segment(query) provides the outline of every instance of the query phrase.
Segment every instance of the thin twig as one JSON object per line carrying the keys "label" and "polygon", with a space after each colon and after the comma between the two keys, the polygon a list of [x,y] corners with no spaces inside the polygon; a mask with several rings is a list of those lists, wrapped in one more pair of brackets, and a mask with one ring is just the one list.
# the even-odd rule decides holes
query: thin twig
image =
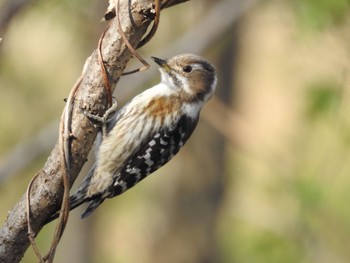
{"label": "thin twig", "polygon": [[69,213],[70,209],[69,194],[70,186],[70,150],[71,128],[71,124],[73,108],[76,94],[82,80],[82,76],[80,76],[73,87],[69,95],[66,106],[61,118],[60,127],[60,135],[59,139],[60,149],[60,153],[62,157],[63,171],[63,184],[64,190],[60,213],[51,245],[49,252],[45,257],[45,258],[49,263],[53,262],[57,246],[61,238],[68,220]]}
{"label": "thin twig", "polygon": [[151,67],[150,66],[136,51],[130,43],[126,37],[123,31],[120,20],[120,12],[119,14],[120,8],[120,0],[115,0],[116,2],[116,15],[118,30],[123,40],[123,41],[130,51],[134,57],[135,57],[145,66],[138,69],[126,72],[125,72],[121,75],[126,75],[142,71],[147,69]]}
{"label": "thin twig", "polygon": [[39,174],[38,172],[30,181],[27,187],[26,194],[26,209],[27,225],[28,231],[27,235],[31,245],[35,253],[38,258],[40,263],[44,263],[44,261],[38,248],[35,241],[35,233],[32,229],[31,224],[30,214],[31,216],[30,201],[30,194],[33,183],[38,176]]}
{"label": "thin twig", "polygon": [[102,42],[104,38],[105,34],[109,28],[110,26],[110,22],[103,32],[99,40],[98,45],[97,52],[98,50],[98,58],[101,69],[105,87],[107,95],[108,106],[109,108],[112,104],[112,91],[108,75],[103,59],[102,54]]}
{"label": "thin twig", "polygon": [[[168,57],[183,51],[184,45],[188,50],[186,51],[200,54],[211,45],[211,43],[231,25],[256,3],[256,0],[245,1],[243,5],[235,2],[233,9],[227,8],[232,4],[232,0],[226,0],[206,14],[201,22],[195,25],[184,35],[165,48],[156,52],[161,57]],[[29,142],[20,143],[15,147],[11,151],[7,156],[3,157],[3,162],[0,166],[0,184],[8,178],[13,176],[20,175],[19,171],[28,166],[38,155],[48,151],[56,138],[57,123],[53,122],[43,128],[35,137],[30,139]],[[130,83],[127,90],[123,91],[123,96],[130,96],[139,86],[153,78],[155,74],[141,75],[134,78],[132,83]],[[209,29],[204,36],[197,33],[209,28],[207,24],[211,23],[210,31]],[[221,15],[220,24],[212,21],[218,21]],[[201,37],[199,42],[192,40]],[[168,1],[162,4],[162,8]]]}
{"label": "thin twig", "polygon": [[151,29],[147,35],[140,41],[136,48],[137,49],[141,48],[143,46],[149,42],[155,34],[158,28],[159,23],[160,19],[160,15],[161,5],[160,0],[155,0],[155,15],[153,25]]}
{"label": "thin twig", "polygon": [[[73,88],[68,98],[66,107],[61,119],[60,128],[60,132],[61,136],[59,141],[62,159],[63,159],[63,177],[64,193],[59,218],[49,252],[44,258],[50,263],[53,262],[57,246],[63,233],[68,219],[69,211],[69,193],[70,185],[69,181],[70,162],[69,158],[70,154],[69,146],[71,131],[71,119],[73,108],[75,95],[82,78],[81,76]],[[117,18],[118,30],[121,35],[124,42],[130,51],[130,52],[145,66],[131,72],[127,72],[126,74],[130,74],[136,72],[149,68],[150,66],[136,51],[132,46],[126,37],[122,29],[120,19],[119,6],[120,0],[117,0],[116,10]],[[103,32],[99,40],[98,47],[98,57],[105,85],[109,106],[112,106],[112,93],[107,71],[104,64],[101,50],[102,46],[102,42],[106,32],[109,27],[109,25]],[[158,26],[160,14],[160,0],[155,0],[155,9],[156,11],[154,24],[148,35],[140,42],[142,46],[148,42],[154,35]]]}
{"label": "thin twig", "polygon": [[172,0],[168,0],[161,4],[161,9],[164,9],[172,6],[177,4],[189,1],[191,0],[184,0],[178,1]]}
{"label": "thin twig", "polygon": [[[62,189],[64,171],[66,163],[71,166],[71,170],[68,175],[72,176],[70,183],[75,180],[84,162],[92,144],[94,135],[94,130],[88,131],[85,128],[86,121],[77,110],[72,119],[77,121],[76,125],[72,125],[77,142],[71,150],[78,154],[74,161],[67,162],[64,155],[65,149],[69,151],[69,147],[65,147],[61,145],[65,142],[73,147],[67,139],[62,138],[62,131],[60,135],[59,141],[55,146],[42,170],[31,188],[29,204],[31,223],[34,231],[40,231],[44,225],[49,212],[51,213],[56,212],[57,201],[57,195],[62,196],[65,189],[65,196],[67,196],[68,188]],[[30,243],[29,239],[26,240],[28,231],[27,226],[26,209],[21,208],[26,206],[26,195],[12,210],[9,215],[4,224],[0,229],[0,262],[19,262]],[[131,54],[124,42],[116,33],[109,30],[112,34],[105,36],[103,44],[103,55],[106,49],[107,53],[103,60],[111,61],[115,59],[114,54],[118,53],[118,58],[120,58],[120,63],[116,64],[106,65],[108,72],[114,72],[108,77],[113,78],[113,82],[117,82],[119,78],[120,69],[124,69]],[[87,61],[88,75],[84,73],[84,79],[89,81],[83,81],[80,87],[84,86],[88,90],[78,92],[79,99],[86,100],[86,103],[101,103],[98,99],[101,95],[105,94],[105,90],[100,90],[100,84],[103,80],[96,53],[93,53]],[[125,22],[125,34],[128,39],[141,39],[146,34],[148,26],[151,22],[142,15],[142,13],[136,12],[134,13],[124,13],[123,28]],[[149,1],[134,0],[135,5],[140,7],[140,10],[147,10]],[[44,184],[45,189],[35,189],[39,180]],[[63,217],[67,216],[63,208],[60,214]],[[127,1],[125,1],[125,12],[129,6]],[[65,203],[66,197],[62,202],[62,207],[65,207]],[[117,19],[112,22],[117,26]],[[50,176],[55,172],[58,176]],[[62,232],[62,226],[57,233]],[[65,125],[66,130],[70,125]],[[44,198],[46,202],[40,202]],[[95,93],[99,96],[94,98]],[[106,38],[110,41],[105,42]],[[49,177],[45,178],[46,175],[50,175]],[[70,116],[70,113],[64,116]]]}

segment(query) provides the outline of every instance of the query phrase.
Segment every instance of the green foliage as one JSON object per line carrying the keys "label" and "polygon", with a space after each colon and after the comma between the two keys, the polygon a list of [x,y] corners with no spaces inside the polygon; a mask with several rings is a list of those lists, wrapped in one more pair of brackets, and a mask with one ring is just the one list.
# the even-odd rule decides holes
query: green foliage
{"label": "green foliage", "polygon": [[[305,261],[302,260],[303,256],[301,247],[290,238],[286,238],[282,235],[262,229],[253,224],[238,220],[231,220],[225,227],[225,235],[224,235],[222,247],[224,248],[223,255],[224,257],[223,262],[256,263],[293,263],[297,262],[300,263]],[[231,228],[231,232],[227,230]]]}
{"label": "green foliage", "polygon": [[[225,183],[225,203],[220,211],[217,240],[222,263],[317,263],[324,256],[323,262],[347,262],[350,258],[348,247],[350,232],[350,210],[347,205],[350,198],[350,112],[348,78],[337,73],[344,72],[348,75],[349,68],[341,68],[345,63],[335,63],[330,66],[322,58],[312,54],[312,48],[320,46],[348,17],[350,0],[288,0],[294,7],[293,19],[287,17],[291,9],[277,9],[285,20],[279,20],[275,9],[264,15],[269,18],[255,32],[243,32],[245,36],[239,55],[244,53],[249,41],[254,42],[254,51],[247,55],[247,60],[258,62],[263,59],[263,71],[256,72],[239,61],[237,67],[243,67],[240,73],[232,70],[234,78],[240,79],[243,75],[251,81],[271,74],[268,84],[250,83],[261,90],[268,89],[280,77],[286,75],[282,83],[293,83],[293,97],[285,104],[272,96],[264,106],[266,112],[261,115],[253,110],[264,97],[248,95],[249,89],[245,90],[248,100],[249,114],[256,114],[255,118],[247,120],[247,134],[239,134],[240,126],[231,133],[238,143],[227,162],[230,167]],[[24,136],[33,133],[52,118],[59,116],[64,105],[63,100],[80,71],[86,56],[96,44],[100,31],[85,25],[84,14],[95,2],[90,0],[81,7],[82,0],[72,2],[65,0],[60,8],[51,8],[53,3],[43,2],[40,10],[27,11],[26,15],[18,18],[14,30],[3,43],[4,52],[0,61],[0,84],[2,88],[0,137],[2,141],[2,155]],[[137,262],[134,258],[149,250],[152,245],[153,235],[161,235],[167,229],[161,223],[166,214],[160,203],[170,204],[170,200],[156,196],[157,191],[147,191],[145,183],[141,183],[137,190],[128,192],[112,202],[106,202],[98,212],[99,220],[88,227],[93,233],[88,243],[93,247],[91,262]],[[181,30],[175,32],[175,21],[179,15],[194,10],[184,5],[183,9],[165,10],[160,28],[148,49],[159,50],[164,49],[193,24],[201,21],[201,17],[190,12],[182,19]],[[47,156],[27,172],[28,176],[13,180],[0,188],[2,194],[1,215],[4,219],[8,211],[24,191],[31,175],[35,174]],[[321,54],[330,54],[334,61],[348,60],[336,43],[349,39],[343,30],[332,36],[331,46],[323,47]],[[299,28],[294,26],[294,17],[305,28],[319,31],[319,35],[308,34],[308,42],[298,43]],[[37,239],[44,251],[52,233],[42,232]],[[286,45],[281,53],[284,62],[270,68],[264,63],[281,59],[278,55],[282,45]],[[278,127],[293,132],[280,136],[269,124],[273,125],[281,123]],[[285,65],[300,63],[296,67],[300,77],[290,73]],[[22,262],[33,262],[34,253],[30,250]],[[101,7],[101,12],[94,10],[96,22],[100,19],[104,11]],[[276,47],[274,53],[263,53],[271,45]],[[221,49],[225,44],[219,41],[213,49]],[[268,44],[260,43],[262,37],[269,39]],[[285,87],[281,84],[276,91],[282,93]],[[256,119],[260,121],[257,126],[249,128]],[[234,36],[228,31],[224,41]],[[153,178],[152,186],[163,178]],[[279,23],[279,32],[275,32],[273,26]],[[277,75],[271,68],[287,74]],[[327,65],[318,72],[318,64]],[[87,226],[87,221],[79,221],[79,225]],[[262,6],[255,8],[255,17],[260,10]],[[70,218],[78,217],[79,212],[74,212]],[[288,35],[287,41],[283,42],[283,35]],[[140,248],[136,254],[132,255],[136,247]],[[24,38],[26,45],[19,45]],[[57,253],[68,254],[60,249]],[[270,103],[278,106],[269,108]],[[102,28],[106,25],[95,23]],[[284,116],[270,121],[276,116]],[[331,71],[322,76],[327,69]],[[259,38],[258,32],[264,32]],[[174,17],[166,19],[169,14]],[[344,36],[343,40],[336,37]]]}
{"label": "green foliage", "polygon": [[297,12],[299,16],[300,20],[304,26],[313,28],[317,29],[342,22],[350,8],[350,0],[296,0],[298,1],[293,1],[297,8]]}
{"label": "green foliage", "polygon": [[250,246],[251,252],[256,257],[250,262],[254,262],[279,263],[283,258],[283,262],[288,263],[300,262],[301,256],[298,255],[299,251],[296,245],[284,238],[282,238],[272,233],[268,232],[259,232],[255,235],[254,240],[251,247]]}
{"label": "green foliage", "polygon": [[321,184],[317,181],[315,177],[311,176],[313,177],[299,177],[295,179],[293,186],[293,188],[295,192],[295,196],[296,200],[299,200],[300,205],[305,209],[313,209],[317,206],[322,205],[323,197],[323,190]]}
{"label": "green foliage", "polygon": [[306,89],[307,93],[306,95],[307,115],[312,119],[319,117],[323,117],[331,115],[337,112],[341,101],[342,95],[342,91],[337,84],[327,81],[317,82],[312,84]]}

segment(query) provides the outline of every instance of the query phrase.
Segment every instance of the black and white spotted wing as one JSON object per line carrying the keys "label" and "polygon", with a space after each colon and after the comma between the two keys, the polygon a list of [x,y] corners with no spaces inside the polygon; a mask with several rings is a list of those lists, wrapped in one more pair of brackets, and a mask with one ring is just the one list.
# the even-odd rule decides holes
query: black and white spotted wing
{"label": "black and white spotted wing", "polygon": [[[108,198],[111,198],[124,192],[132,187],[143,179],[148,175],[155,171],[168,162],[179,150],[185,143],[191,135],[197,124],[198,118],[194,120],[187,117],[184,115],[173,129],[163,130],[157,132],[151,136],[141,145],[139,149],[129,160],[122,170],[116,177],[114,183],[109,190]],[[105,200],[106,196],[98,195],[91,197],[86,197],[86,191],[94,173],[95,165],[90,171],[79,188],[70,198],[71,209],[73,209],[81,204],[85,202],[91,201],[82,216],[83,219],[88,216]],[[58,213],[51,217],[49,221],[50,221],[58,217]]]}
{"label": "black and white spotted wing", "polygon": [[147,140],[128,162],[117,177],[114,183],[111,193],[108,197],[111,198],[122,193],[133,186],[168,162],[179,150],[189,138],[197,124],[198,119],[194,120],[187,117],[183,116],[178,123],[173,129],[159,131]]}

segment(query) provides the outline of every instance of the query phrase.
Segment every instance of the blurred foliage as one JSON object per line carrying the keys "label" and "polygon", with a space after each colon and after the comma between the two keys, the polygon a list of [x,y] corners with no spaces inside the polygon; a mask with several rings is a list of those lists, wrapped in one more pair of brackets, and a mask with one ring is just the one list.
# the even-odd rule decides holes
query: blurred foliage
{"label": "blurred foliage", "polygon": [[342,92],[341,88],[337,85],[330,82],[325,81],[310,85],[307,89],[306,102],[308,106],[307,113],[310,117],[310,118],[314,118],[318,117],[323,118],[327,116],[334,117],[339,109],[341,102],[342,96]]}
{"label": "blurred foliage", "polygon": [[[237,129],[231,136],[240,140],[236,145],[227,144],[225,181],[226,193],[220,212],[217,227],[217,243],[219,256],[222,263],[280,263],[345,263],[350,261],[350,210],[348,206],[350,198],[350,111],[349,0],[269,0],[257,5],[244,16],[235,27],[235,33],[212,45],[216,53],[233,39],[238,38],[237,52],[230,76],[234,79],[235,108],[251,133]],[[79,74],[86,58],[95,46],[104,24],[98,22],[102,16],[105,6],[91,1],[40,2],[15,19],[2,46],[0,62],[1,111],[0,120],[1,155],[5,156],[7,151],[23,139],[31,136],[53,118],[58,118],[64,105],[63,100]],[[187,156],[185,152],[159,172],[165,176],[155,175],[124,195],[103,205],[92,221],[69,225],[62,244],[73,242],[69,249],[75,254],[74,246],[85,238],[76,226],[91,224],[89,240],[90,244],[83,253],[91,253],[92,262],[146,262],[155,238],[161,236],[166,227],[163,223],[165,202],[173,195],[172,183]],[[193,1],[163,13],[158,33],[149,46],[141,50],[147,56],[169,45],[193,24],[199,21],[209,7],[198,0]],[[43,156],[20,176],[12,178],[0,186],[0,210],[2,219],[25,190],[27,183],[47,157]],[[39,234],[38,242],[45,248],[51,229]],[[58,262],[64,262],[65,251],[59,247]],[[33,253],[29,250],[23,262],[33,262]],[[70,218],[77,218],[80,212],[73,212]],[[123,87],[133,78],[128,78]]]}
{"label": "blurred foliage", "polygon": [[314,177],[309,178],[305,178],[301,177],[302,178],[297,178],[294,183],[293,188],[295,196],[299,199],[300,206],[304,209],[314,209],[318,207],[322,204],[323,198],[322,199],[324,192],[323,194],[324,189],[322,189],[322,186],[319,181],[316,181]]}
{"label": "blurred foliage", "polygon": [[266,6],[260,5],[242,22],[241,35],[241,51],[239,63],[244,69],[238,71],[237,85],[240,96],[237,100],[241,104],[240,111],[253,126],[249,142],[240,149],[232,149],[232,162],[229,166],[229,174],[235,174],[234,186],[229,187],[225,207],[233,217],[222,219],[219,229],[225,262],[283,262],[322,263],[333,262],[344,263],[350,260],[348,248],[350,229],[350,211],[348,207],[350,183],[349,105],[350,71],[348,42],[349,38],[349,1],[314,1],[300,0],[287,2],[296,8],[290,9],[279,1],[265,1]]}
{"label": "blurred foliage", "polygon": [[327,26],[336,25],[341,24],[347,16],[350,9],[350,0],[296,0],[291,2],[297,7],[297,13],[303,25],[312,28],[317,29],[321,29]]}

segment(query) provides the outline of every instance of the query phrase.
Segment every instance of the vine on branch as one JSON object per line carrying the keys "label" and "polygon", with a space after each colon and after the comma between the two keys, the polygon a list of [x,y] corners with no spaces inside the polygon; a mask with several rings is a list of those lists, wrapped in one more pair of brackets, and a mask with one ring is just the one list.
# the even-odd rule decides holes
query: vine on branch
{"label": "vine on branch", "polygon": [[[82,76],[81,75],[73,87],[67,101],[66,106],[61,118],[60,129],[59,144],[63,175],[63,197],[60,212],[50,248],[48,253],[43,258],[35,242],[35,233],[32,228],[31,224],[30,193],[33,182],[39,174],[33,177],[28,186],[26,196],[27,228],[28,226],[28,238],[33,249],[40,262],[40,263],[47,262],[53,262],[56,250],[62,236],[67,223],[70,209],[69,194],[70,186],[70,168],[71,150],[70,152],[71,139],[73,138],[71,126],[73,110],[77,92],[82,80]],[[120,0],[114,0],[115,6],[115,15],[114,19],[117,19],[117,24],[118,32],[121,36],[124,43],[127,46],[133,57],[137,58],[144,66],[138,69],[123,73],[123,75],[132,74],[149,68],[150,66],[137,52],[131,44],[123,32],[120,20]],[[106,33],[110,26],[111,21],[109,23],[99,39],[97,51],[103,81],[107,97],[107,102],[109,108],[112,104],[112,90],[105,64],[103,60],[102,51],[102,43]],[[156,33],[160,18],[161,0],[155,0],[154,7],[151,11],[154,15],[154,22],[152,27],[148,34],[140,41],[136,47],[136,49],[141,47],[148,43]],[[108,20],[112,19],[110,16]]]}

